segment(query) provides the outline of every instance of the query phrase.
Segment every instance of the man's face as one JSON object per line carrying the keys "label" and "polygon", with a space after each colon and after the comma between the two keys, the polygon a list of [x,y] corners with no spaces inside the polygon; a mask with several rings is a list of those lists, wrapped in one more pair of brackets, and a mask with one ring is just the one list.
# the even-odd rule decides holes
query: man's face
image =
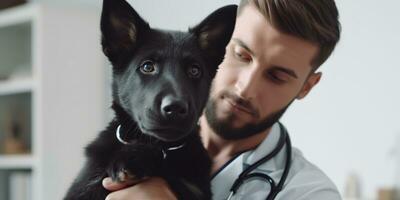
{"label": "man's face", "polygon": [[318,52],[318,47],[312,43],[293,36],[282,33],[272,26],[254,6],[248,4],[238,17],[232,39],[226,49],[225,59],[220,65],[211,90],[210,99],[205,109],[206,118],[212,129],[225,139],[241,139],[261,132],[271,127],[281,116],[293,100],[303,98],[319,80],[321,73],[312,73],[311,61]]}

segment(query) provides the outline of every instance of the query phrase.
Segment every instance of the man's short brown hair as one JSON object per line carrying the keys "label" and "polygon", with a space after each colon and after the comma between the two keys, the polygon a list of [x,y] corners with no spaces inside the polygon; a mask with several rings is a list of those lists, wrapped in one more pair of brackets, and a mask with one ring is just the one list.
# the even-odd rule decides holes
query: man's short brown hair
{"label": "man's short brown hair", "polygon": [[238,16],[245,6],[249,4],[254,5],[266,18],[274,27],[284,33],[298,37],[318,45],[319,48],[319,52],[313,60],[311,64],[315,70],[326,61],[333,51],[340,38],[341,27],[338,18],[338,11],[334,0],[241,0],[238,10]]}

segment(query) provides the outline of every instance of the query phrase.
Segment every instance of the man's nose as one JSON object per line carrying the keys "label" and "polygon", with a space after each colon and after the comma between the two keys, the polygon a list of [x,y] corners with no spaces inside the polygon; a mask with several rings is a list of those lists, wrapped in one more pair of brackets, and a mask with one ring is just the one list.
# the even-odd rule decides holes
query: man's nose
{"label": "man's nose", "polygon": [[239,75],[239,76],[235,85],[237,92],[238,95],[245,99],[250,100],[256,97],[257,95],[257,91],[260,84],[260,76],[261,78],[260,72],[254,69],[248,69],[250,68],[243,70]]}

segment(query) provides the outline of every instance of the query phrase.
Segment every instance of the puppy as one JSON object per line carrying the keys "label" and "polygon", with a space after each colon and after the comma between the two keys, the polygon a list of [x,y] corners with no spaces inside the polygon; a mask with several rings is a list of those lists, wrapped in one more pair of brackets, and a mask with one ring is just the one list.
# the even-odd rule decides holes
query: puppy
{"label": "puppy", "polygon": [[188,32],[168,31],[151,28],[125,0],[104,0],[101,20],[102,42],[103,51],[111,63],[113,71],[112,93],[113,97],[113,103],[112,107],[115,112],[115,118],[109,125],[86,149],[87,162],[67,193],[65,200],[104,200],[109,192],[102,187],[102,179],[108,176],[117,181],[123,181],[127,179],[134,179],[139,180],[145,177],[158,176],[166,180],[179,199],[189,200],[202,199],[211,199],[210,184],[210,170],[211,162],[199,136],[199,129],[197,122],[208,98],[210,86],[218,65],[222,62],[225,51],[225,47],[229,41],[234,27],[236,15],[236,6],[232,5],[218,9],[195,27],[190,28]]}

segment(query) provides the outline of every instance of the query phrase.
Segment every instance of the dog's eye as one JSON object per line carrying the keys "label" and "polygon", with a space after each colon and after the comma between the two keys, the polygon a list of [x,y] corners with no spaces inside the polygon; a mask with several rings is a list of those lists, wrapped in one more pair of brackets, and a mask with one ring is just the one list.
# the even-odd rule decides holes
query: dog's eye
{"label": "dog's eye", "polygon": [[194,78],[199,78],[201,75],[201,69],[199,65],[197,64],[192,64],[187,70],[187,72],[189,76],[189,77]]}
{"label": "dog's eye", "polygon": [[155,63],[151,61],[147,60],[148,61],[145,61],[141,64],[140,69],[140,70],[143,74],[147,74],[147,75],[155,73],[156,71]]}

